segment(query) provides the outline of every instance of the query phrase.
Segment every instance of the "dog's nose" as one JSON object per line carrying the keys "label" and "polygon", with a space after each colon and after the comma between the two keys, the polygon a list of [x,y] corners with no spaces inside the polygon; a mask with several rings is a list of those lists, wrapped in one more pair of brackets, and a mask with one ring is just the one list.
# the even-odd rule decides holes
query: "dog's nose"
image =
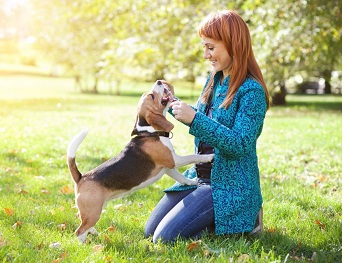
{"label": "dog's nose", "polygon": [[157,85],[162,85],[162,83],[159,79],[157,82]]}

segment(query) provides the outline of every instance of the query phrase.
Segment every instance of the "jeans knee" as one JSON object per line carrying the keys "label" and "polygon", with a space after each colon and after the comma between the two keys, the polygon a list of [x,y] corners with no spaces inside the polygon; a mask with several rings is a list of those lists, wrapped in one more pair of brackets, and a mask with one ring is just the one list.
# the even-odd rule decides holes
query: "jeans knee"
{"label": "jeans knee", "polygon": [[149,226],[148,227],[147,223],[144,229],[144,234],[145,238],[148,238],[154,234],[154,229]]}
{"label": "jeans knee", "polygon": [[175,236],[170,234],[155,233],[152,238],[152,241],[154,244],[160,241],[166,243],[171,243],[175,241],[175,239],[180,235]]}

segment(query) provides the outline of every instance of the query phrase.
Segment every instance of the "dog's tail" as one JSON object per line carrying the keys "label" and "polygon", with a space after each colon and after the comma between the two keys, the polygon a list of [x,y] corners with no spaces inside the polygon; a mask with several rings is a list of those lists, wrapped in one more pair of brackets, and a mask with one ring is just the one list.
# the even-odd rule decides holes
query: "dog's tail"
{"label": "dog's tail", "polygon": [[82,175],[77,168],[75,160],[76,152],[79,146],[85,138],[87,135],[88,131],[89,130],[85,129],[75,136],[71,141],[68,146],[67,153],[67,162],[70,172],[75,183],[79,182],[82,176]]}

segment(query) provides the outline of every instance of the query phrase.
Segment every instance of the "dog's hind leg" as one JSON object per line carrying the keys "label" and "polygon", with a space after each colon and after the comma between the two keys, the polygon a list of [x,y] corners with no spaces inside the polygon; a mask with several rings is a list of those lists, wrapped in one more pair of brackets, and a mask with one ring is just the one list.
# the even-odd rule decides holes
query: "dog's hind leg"
{"label": "dog's hind leg", "polygon": [[96,224],[100,217],[100,214],[93,216],[91,216],[87,219],[83,217],[82,218],[82,222],[80,226],[78,228],[75,233],[77,235],[78,239],[81,243],[84,243],[88,234],[90,233],[96,235],[98,235],[98,233],[94,226]]}
{"label": "dog's hind leg", "polygon": [[89,233],[94,234],[99,234],[94,227],[100,218],[101,213],[104,205],[103,197],[97,195],[89,194],[80,194],[76,201],[79,211],[81,222],[80,226],[78,228],[75,233],[78,237],[78,240],[83,243],[85,242],[86,238]]}
{"label": "dog's hind leg", "polygon": [[80,243],[85,243],[86,239],[88,234],[98,235],[99,234],[97,230],[93,227],[92,227],[86,231],[79,235],[78,236],[78,232],[82,231],[81,230],[80,227],[79,227],[76,232],[77,237]]}

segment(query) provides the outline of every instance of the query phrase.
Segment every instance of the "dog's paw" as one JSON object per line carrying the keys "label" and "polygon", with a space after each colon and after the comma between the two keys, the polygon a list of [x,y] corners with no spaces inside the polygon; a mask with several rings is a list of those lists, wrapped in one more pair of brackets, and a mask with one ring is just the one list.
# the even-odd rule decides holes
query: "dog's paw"
{"label": "dog's paw", "polygon": [[185,178],[185,181],[181,184],[186,185],[197,185],[197,181],[198,179],[197,178],[191,179]]}
{"label": "dog's paw", "polygon": [[88,232],[88,233],[93,235],[97,235],[100,233],[93,227],[89,229]]}
{"label": "dog's paw", "polygon": [[214,154],[203,154],[205,155],[200,155],[203,159],[202,158],[201,162],[211,162],[213,160],[214,156]]}

